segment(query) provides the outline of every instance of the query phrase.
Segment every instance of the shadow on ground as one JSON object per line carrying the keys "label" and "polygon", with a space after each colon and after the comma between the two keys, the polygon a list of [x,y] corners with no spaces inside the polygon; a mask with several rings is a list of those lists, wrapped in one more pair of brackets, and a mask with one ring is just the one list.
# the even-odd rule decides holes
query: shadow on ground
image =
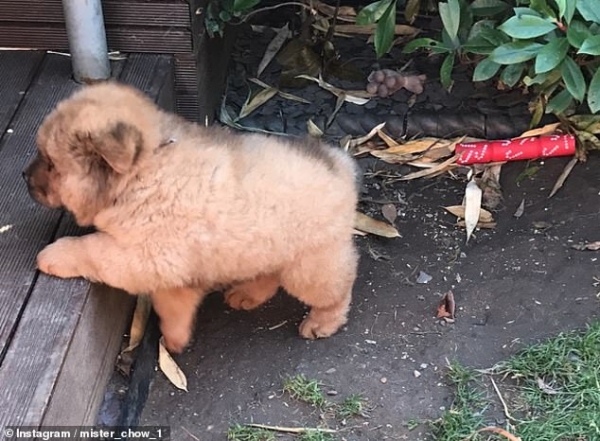
{"label": "shadow on ground", "polygon": [[[478,231],[467,246],[463,230],[453,227],[454,219],[440,207],[461,203],[464,184],[446,177],[385,185],[376,178],[367,179],[365,198],[395,202],[399,212],[396,225],[404,237],[396,239],[357,237],[361,253],[361,262],[349,324],[338,334],[323,341],[303,341],[296,331],[305,309],[283,293],[254,312],[229,311],[219,296],[210,297],[200,312],[193,345],[176,359],[188,378],[189,393],[176,390],[161,373],[157,373],[140,423],[171,425],[174,440],[225,440],[229,424],[254,422],[274,425],[314,427],[323,423],[317,411],[282,394],[282,378],[300,373],[320,381],[332,402],[357,392],[369,399],[370,417],[350,420],[336,438],[342,440],[427,439],[428,428],[425,423],[409,431],[413,421],[425,422],[437,419],[452,399],[443,377],[448,360],[456,360],[468,366],[486,368],[516,352],[519,348],[562,331],[580,328],[597,317],[600,310],[598,253],[573,250],[572,244],[600,239],[600,157],[594,156],[576,167],[563,189],[552,199],[546,198],[567,160],[547,159],[537,174],[517,183],[527,163],[511,163],[504,167],[501,180],[505,197],[495,230]],[[443,324],[434,317],[442,294],[452,289],[457,305],[456,324]],[[420,270],[433,277],[427,285],[414,283]],[[520,219],[512,216],[524,198],[526,210]],[[362,208],[377,209],[377,203]]]}

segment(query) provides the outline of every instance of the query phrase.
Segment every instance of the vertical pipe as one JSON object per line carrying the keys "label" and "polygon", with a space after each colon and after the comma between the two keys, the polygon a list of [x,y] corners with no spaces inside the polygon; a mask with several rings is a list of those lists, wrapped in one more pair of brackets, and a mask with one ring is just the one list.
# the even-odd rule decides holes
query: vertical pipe
{"label": "vertical pipe", "polygon": [[62,0],[74,76],[77,82],[87,83],[110,78],[110,67],[102,9],[101,0]]}

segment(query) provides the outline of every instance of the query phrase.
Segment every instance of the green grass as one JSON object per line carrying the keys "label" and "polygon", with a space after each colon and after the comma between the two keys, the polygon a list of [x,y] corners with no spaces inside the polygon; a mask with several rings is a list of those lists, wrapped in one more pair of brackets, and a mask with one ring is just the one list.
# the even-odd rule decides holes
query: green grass
{"label": "green grass", "polygon": [[344,419],[360,416],[364,415],[365,411],[365,400],[363,396],[359,394],[351,394],[343,400],[340,404],[336,406],[336,414],[340,417]]}
{"label": "green grass", "polygon": [[291,397],[298,400],[317,407],[321,408],[325,406],[327,402],[320,388],[319,383],[315,380],[309,380],[304,375],[300,374],[284,380],[283,387],[284,392],[289,393]]}
{"label": "green grass", "polygon": [[334,441],[335,439],[332,434],[317,430],[308,430],[300,435],[298,438],[299,441]]}
{"label": "green grass", "polygon": [[227,434],[227,439],[230,441],[275,441],[275,436],[273,432],[263,429],[251,427],[244,426],[237,424],[230,427]]}
{"label": "green grass", "polygon": [[[449,377],[455,389],[455,398],[452,406],[435,425],[434,434],[437,441],[500,439],[490,437],[489,433],[477,434],[477,430],[487,426],[501,427],[524,441],[600,441],[600,322],[589,327],[584,333],[569,332],[561,334],[545,342],[527,348],[509,360],[498,365],[493,370],[493,376],[508,411],[507,415],[496,391],[489,386],[491,382],[488,377],[456,365],[451,365]],[[497,423],[499,410],[506,421],[503,425]]]}

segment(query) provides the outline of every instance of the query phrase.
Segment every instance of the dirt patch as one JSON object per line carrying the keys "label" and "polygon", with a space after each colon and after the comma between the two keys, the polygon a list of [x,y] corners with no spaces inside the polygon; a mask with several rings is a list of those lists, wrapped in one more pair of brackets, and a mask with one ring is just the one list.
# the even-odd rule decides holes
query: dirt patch
{"label": "dirt patch", "polygon": [[[516,352],[522,346],[563,330],[579,328],[599,315],[600,307],[596,278],[600,277],[597,252],[574,251],[572,244],[598,239],[600,180],[597,172],[600,161],[596,156],[576,168],[562,191],[550,200],[546,197],[566,161],[561,159],[547,160],[538,173],[517,185],[517,180],[526,163],[507,164],[502,176],[506,204],[497,215],[498,228],[478,232],[467,246],[464,242],[464,231],[454,228],[454,219],[440,207],[461,202],[464,183],[444,178],[385,186],[375,179],[367,179],[368,197],[396,202],[400,214],[395,222],[403,239],[356,238],[361,250],[361,262],[349,324],[342,332],[327,340],[308,342],[300,339],[296,330],[305,309],[284,293],[254,312],[230,311],[216,294],[201,308],[193,346],[176,359],[188,377],[189,393],[177,391],[158,372],[141,423],[171,425],[174,440],[192,440],[190,433],[202,440],[224,440],[229,424],[252,422],[289,426],[316,426],[322,421],[312,407],[293,401],[282,393],[283,378],[298,374],[321,381],[325,389],[335,390],[340,398],[358,392],[369,400],[370,418],[357,419],[342,433],[345,440],[425,438],[428,428],[422,425],[409,432],[412,422],[436,419],[452,400],[443,378],[447,360],[457,360],[466,366],[488,367]],[[456,324],[445,324],[434,318],[439,299],[447,290],[453,290],[457,305]],[[428,284],[415,283],[420,270],[433,277]],[[526,202],[524,215],[518,219],[512,216],[524,197]]]}

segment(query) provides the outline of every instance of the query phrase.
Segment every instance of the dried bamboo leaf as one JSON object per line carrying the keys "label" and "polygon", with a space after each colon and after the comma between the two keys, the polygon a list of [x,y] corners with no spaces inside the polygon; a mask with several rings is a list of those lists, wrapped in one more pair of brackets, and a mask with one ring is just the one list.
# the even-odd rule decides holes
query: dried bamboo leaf
{"label": "dried bamboo leaf", "polygon": [[329,117],[326,123],[326,127],[329,127],[332,123],[335,118],[335,117],[341,108],[344,103],[346,98],[345,93],[341,93],[337,96],[336,103],[336,104],[332,113]]}
{"label": "dried bamboo leaf", "polygon": [[249,115],[272,98],[274,96],[279,92],[276,88],[269,87],[262,90],[252,97],[249,93],[248,98],[242,107],[238,116],[237,120],[243,119],[245,117]]}
{"label": "dried bamboo leaf", "polygon": [[383,237],[390,238],[401,237],[400,233],[398,232],[396,228],[389,224],[372,218],[362,213],[357,211],[355,221],[355,229],[368,233],[376,235]]}
{"label": "dried bamboo leaf", "polygon": [[562,172],[554,186],[549,196],[549,198],[553,197],[564,184],[566,180],[575,166],[579,160],[577,157],[573,157],[565,167]]}
{"label": "dried bamboo leaf", "polygon": [[369,133],[361,137],[355,138],[350,140],[347,147],[352,148],[361,145],[365,143],[374,137],[377,133],[380,130],[385,126],[385,122],[383,122],[374,127]]}
{"label": "dried bamboo leaf", "polygon": [[399,146],[400,144],[396,142],[393,138],[388,135],[382,130],[378,130],[377,133],[378,135],[384,142],[388,147],[389,148],[395,148]]}
{"label": "dried bamboo leaf", "polygon": [[161,370],[173,385],[182,390],[188,391],[187,388],[187,379],[185,375],[171,356],[165,347],[163,337],[160,338],[159,345],[159,366]]}
{"label": "dried bamboo leaf", "polygon": [[146,295],[138,295],[136,298],[136,307],[133,316],[129,334],[129,342],[127,348],[123,350],[126,352],[131,351],[137,347],[141,341],[144,334],[151,309],[151,303],[150,298]]}
{"label": "dried bamboo leaf", "polygon": [[555,123],[546,125],[542,127],[526,131],[519,136],[519,138],[530,137],[542,136],[547,135],[552,135],[560,127],[561,123]]}
{"label": "dried bamboo leaf", "polygon": [[[311,101],[293,94],[287,93],[277,89],[277,94],[281,97],[289,100],[307,104],[311,104]],[[248,80],[264,88],[275,88],[271,86],[257,78],[251,78]]]}
{"label": "dried bamboo leaf", "polygon": [[[455,216],[460,219],[465,219],[466,215],[465,214],[465,205],[456,205],[454,206],[450,206],[442,207],[447,211]],[[489,223],[494,221],[492,213],[482,208],[481,207],[478,222]]]}
{"label": "dried bamboo leaf", "polygon": [[441,171],[449,170],[453,168],[456,161],[457,161],[458,157],[459,156],[455,155],[439,164],[433,166],[429,166],[424,170],[414,172],[400,178],[400,180],[409,180],[416,179],[433,175]]}
{"label": "dried bamboo leaf", "polygon": [[317,138],[319,138],[323,136],[323,131],[311,120],[313,119],[309,119],[307,122],[307,130],[310,136]]}
{"label": "dried bamboo leaf", "polygon": [[466,241],[468,242],[478,223],[481,211],[482,191],[477,185],[477,184],[473,178],[466,186],[465,197],[465,223],[467,236]]}
{"label": "dried bamboo leaf", "polygon": [[291,35],[289,28],[289,23],[285,23],[287,24],[279,30],[271,41],[268,45],[262,59],[259,64],[257,71],[257,77],[259,77],[264,70],[273,59],[279,51],[285,42]]}
{"label": "dried bamboo leaf", "polygon": [[363,105],[367,103],[372,96],[364,90],[349,90],[347,91],[336,87],[323,80],[322,78],[317,78],[313,76],[307,75],[299,75],[295,78],[305,79],[310,81],[315,82],[322,88],[330,92],[338,97],[343,94],[345,101],[355,104],[359,105]]}

